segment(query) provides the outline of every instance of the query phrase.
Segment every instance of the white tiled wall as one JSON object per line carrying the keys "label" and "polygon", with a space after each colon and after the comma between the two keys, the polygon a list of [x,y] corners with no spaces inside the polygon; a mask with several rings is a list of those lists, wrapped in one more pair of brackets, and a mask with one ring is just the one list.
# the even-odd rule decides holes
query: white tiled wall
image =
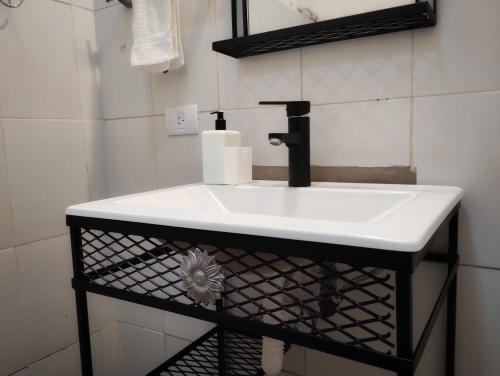
{"label": "white tiled wall", "polygon": [[[500,289],[500,195],[497,188],[500,182],[500,75],[498,68],[500,49],[496,36],[500,30],[496,17],[500,6],[497,0],[440,0],[439,25],[435,28],[348,41],[236,60],[211,52],[211,41],[231,37],[228,0],[193,0],[181,2],[182,35],[186,56],[186,67],[166,74],[149,75],[129,68],[131,12],[122,6],[102,0],[36,0],[14,11],[0,6],[0,17],[8,17],[9,25],[0,31],[0,269],[0,303],[7,309],[2,311],[0,347],[0,376],[19,371],[19,375],[79,374],[73,300],[68,280],[71,274],[63,208],[70,203],[197,181],[201,180],[200,136],[167,137],[163,127],[164,108],[187,104],[198,104],[201,131],[214,125],[209,110],[225,109],[229,127],[242,131],[245,143],[253,147],[255,165],[287,165],[286,148],[271,147],[266,141],[266,133],[286,129],[284,109],[258,107],[258,100],[308,99],[312,102],[312,159],[314,164],[372,166],[410,165],[416,168],[419,184],[458,184],[466,189],[461,226],[462,266],[460,270],[457,350],[457,375],[495,376],[500,368],[500,359],[492,350],[500,348],[500,329],[496,320],[500,305],[491,292]],[[98,375],[139,374],[182,347],[207,328],[205,324],[97,297],[90,297],[95,369]],[[391,374],[379,370],[366,371],[352,363],[319,353],[294,349],[287,362],[287,371],[312,376],[336,374]],[[442,341],[437,330],[419,373],[438,376],[442,358]],[[143,349],[142,362],[131,364],[129,354]],[[434,272],[424,269],[424,281]]]}
{"label": "white tiled wall", "polygon": [[206,111],[217,107],[217,81],[216,58],[215,54],[211,49],[211,43],[216,39],[214,6],[213,1],[202,0],[180,1],[181,34],[184,44],[185,64],[184,68],[164,74],[156,74],[152,76],[153,109],[156,114],[164,113],[165,106],[173,107],[187,103],[196,103],[201,111]]}
{"label": "white tiled wall", "polygon": [[7,167],[9,174],[9,182],[13,211],[14,232],[16,244],[23,244],[50,237],[58,236],[68,232],[63,214],[66,206],[89,199],[88,186],[85,168],[86,167],[83,122],[78,120],[20,120],[4,119],[3,126],[5,139]]}
{"label": "white tiled wall", "polygon": [[[0,31],[0,301],[0,375],[38,376],[79,375],[79,355],[76,330],[74,295],[70,283],[72,272],[71,256],[64,214],[65,208],[70,204],[108,196],[106,173],[104,131],[99,99],[100,79],[97,58],[93,0],[56,1],[52,0],[27,0],[18,10],[0,6],[0,20],[8,22]],[[119,355],[118,336],[113,334],[113,327],[118,331],[115,303],[92,295],[89,299],[93,345],[114,349]],[[113,375],[108,370],[120,363],[116,356],[96,359],[96,374]]]}

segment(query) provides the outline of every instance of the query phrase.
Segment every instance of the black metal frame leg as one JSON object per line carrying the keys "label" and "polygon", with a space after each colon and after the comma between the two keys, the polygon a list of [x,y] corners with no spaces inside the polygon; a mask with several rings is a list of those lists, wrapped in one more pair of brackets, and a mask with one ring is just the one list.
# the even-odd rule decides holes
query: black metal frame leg
{"label": "black metal frame leg", "polygon": [[[447,328],[446,351],[446,376],[454,376],[455,372],[455,352],[456,330],[456,317],[457,283],[457,277],[456,275],[450,287],[447,298]],[[458,212],[452,219],[449,226],[448,245],[448,273],[451,273],[458,258]]]}
{"label": "black metal frame leg", "polygon": [[[225,376],[225,367],[226,369],[225,360],[225,332],[224,327],[220,321],[217,327],[217,333],[218,355],[218,366],[219,376]],[[216,304],[216,308],[218,312],[222,312],[223,308],[223,303],[222,299],[219,299]]]}
{"label": "black metal frame leg", "polygon": [[79,342],[82,371],[82,376],[92,376],[93,374],[92,362],[90,333],[88,313],[87,298],[86,292],[84,291],[75,290],[76,306],[78,324]]}
{"label": "black metal frame leg", "polygon": [[[413,298],[412,273],[396,271],[396,319],[397,341],[397,355],[402,358],[411,359],[413,358]],[[414,376],[414,370],[410,362],[403,370],[398,371],[397,376]]]}
{"label": "black metal frame leg", "polygon": [[[75,290],[75,297],[77,318],[79,339],[80,356],[81,360],[82,376],[92,376],[93,374],[90,333],[87,298],[87,292],[84,290],[77,289],[73,283]],[[83,274],[83,268],[81,242],[81,232],[79,228],[75,227],[71,227],[70,232],[71,237],[72,259],[73,263],[74,281]]]}

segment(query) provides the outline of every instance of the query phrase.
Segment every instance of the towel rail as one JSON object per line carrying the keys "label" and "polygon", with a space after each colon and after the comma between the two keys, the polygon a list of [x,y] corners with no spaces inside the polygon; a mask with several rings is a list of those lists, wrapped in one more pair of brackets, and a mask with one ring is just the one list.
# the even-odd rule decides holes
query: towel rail
{"label": "towel rail", "polygon": [[[132,8],[132,0],[117,0],[126,7],[128,8]],[[108,1],[108,3],[114,0],[106,0],[107,3]]]}

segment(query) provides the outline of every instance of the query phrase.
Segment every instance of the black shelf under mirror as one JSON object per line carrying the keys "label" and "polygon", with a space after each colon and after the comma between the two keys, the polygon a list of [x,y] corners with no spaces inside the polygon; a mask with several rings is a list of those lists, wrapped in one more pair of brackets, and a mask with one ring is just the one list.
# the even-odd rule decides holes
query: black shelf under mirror
{"label": "black shelf under mirror", "polygon": [[246,0],[238,6],[234,0],[232,0],[232,10],[233,38],[219,41],[213,42],[213,50],[220,53],[236,58],[240,58],[313,45],[364,37],[432,26],[436,26],[436,1],[418,0],[414,3],[406,5],[328,20],[250,35],[248,35],[248,13],[246,9]]}

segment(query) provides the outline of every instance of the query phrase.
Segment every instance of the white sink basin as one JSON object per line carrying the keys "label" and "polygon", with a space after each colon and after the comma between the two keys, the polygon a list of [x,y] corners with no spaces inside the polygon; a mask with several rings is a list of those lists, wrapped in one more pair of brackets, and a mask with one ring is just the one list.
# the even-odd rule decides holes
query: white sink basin
{"label": "white sink basin", "polygon": [[222,186],[197,184],[120,197],[73,206],[67,209],[67,215],[91,217],[200,229],[330,243],[409,252],[420,251],[440,224],[463,196],[463,190],[454,187],[388,185],[325,183],[314,183],[310,188],[289,188],[285,182],[256,181],[251,184],[235,186]]}

